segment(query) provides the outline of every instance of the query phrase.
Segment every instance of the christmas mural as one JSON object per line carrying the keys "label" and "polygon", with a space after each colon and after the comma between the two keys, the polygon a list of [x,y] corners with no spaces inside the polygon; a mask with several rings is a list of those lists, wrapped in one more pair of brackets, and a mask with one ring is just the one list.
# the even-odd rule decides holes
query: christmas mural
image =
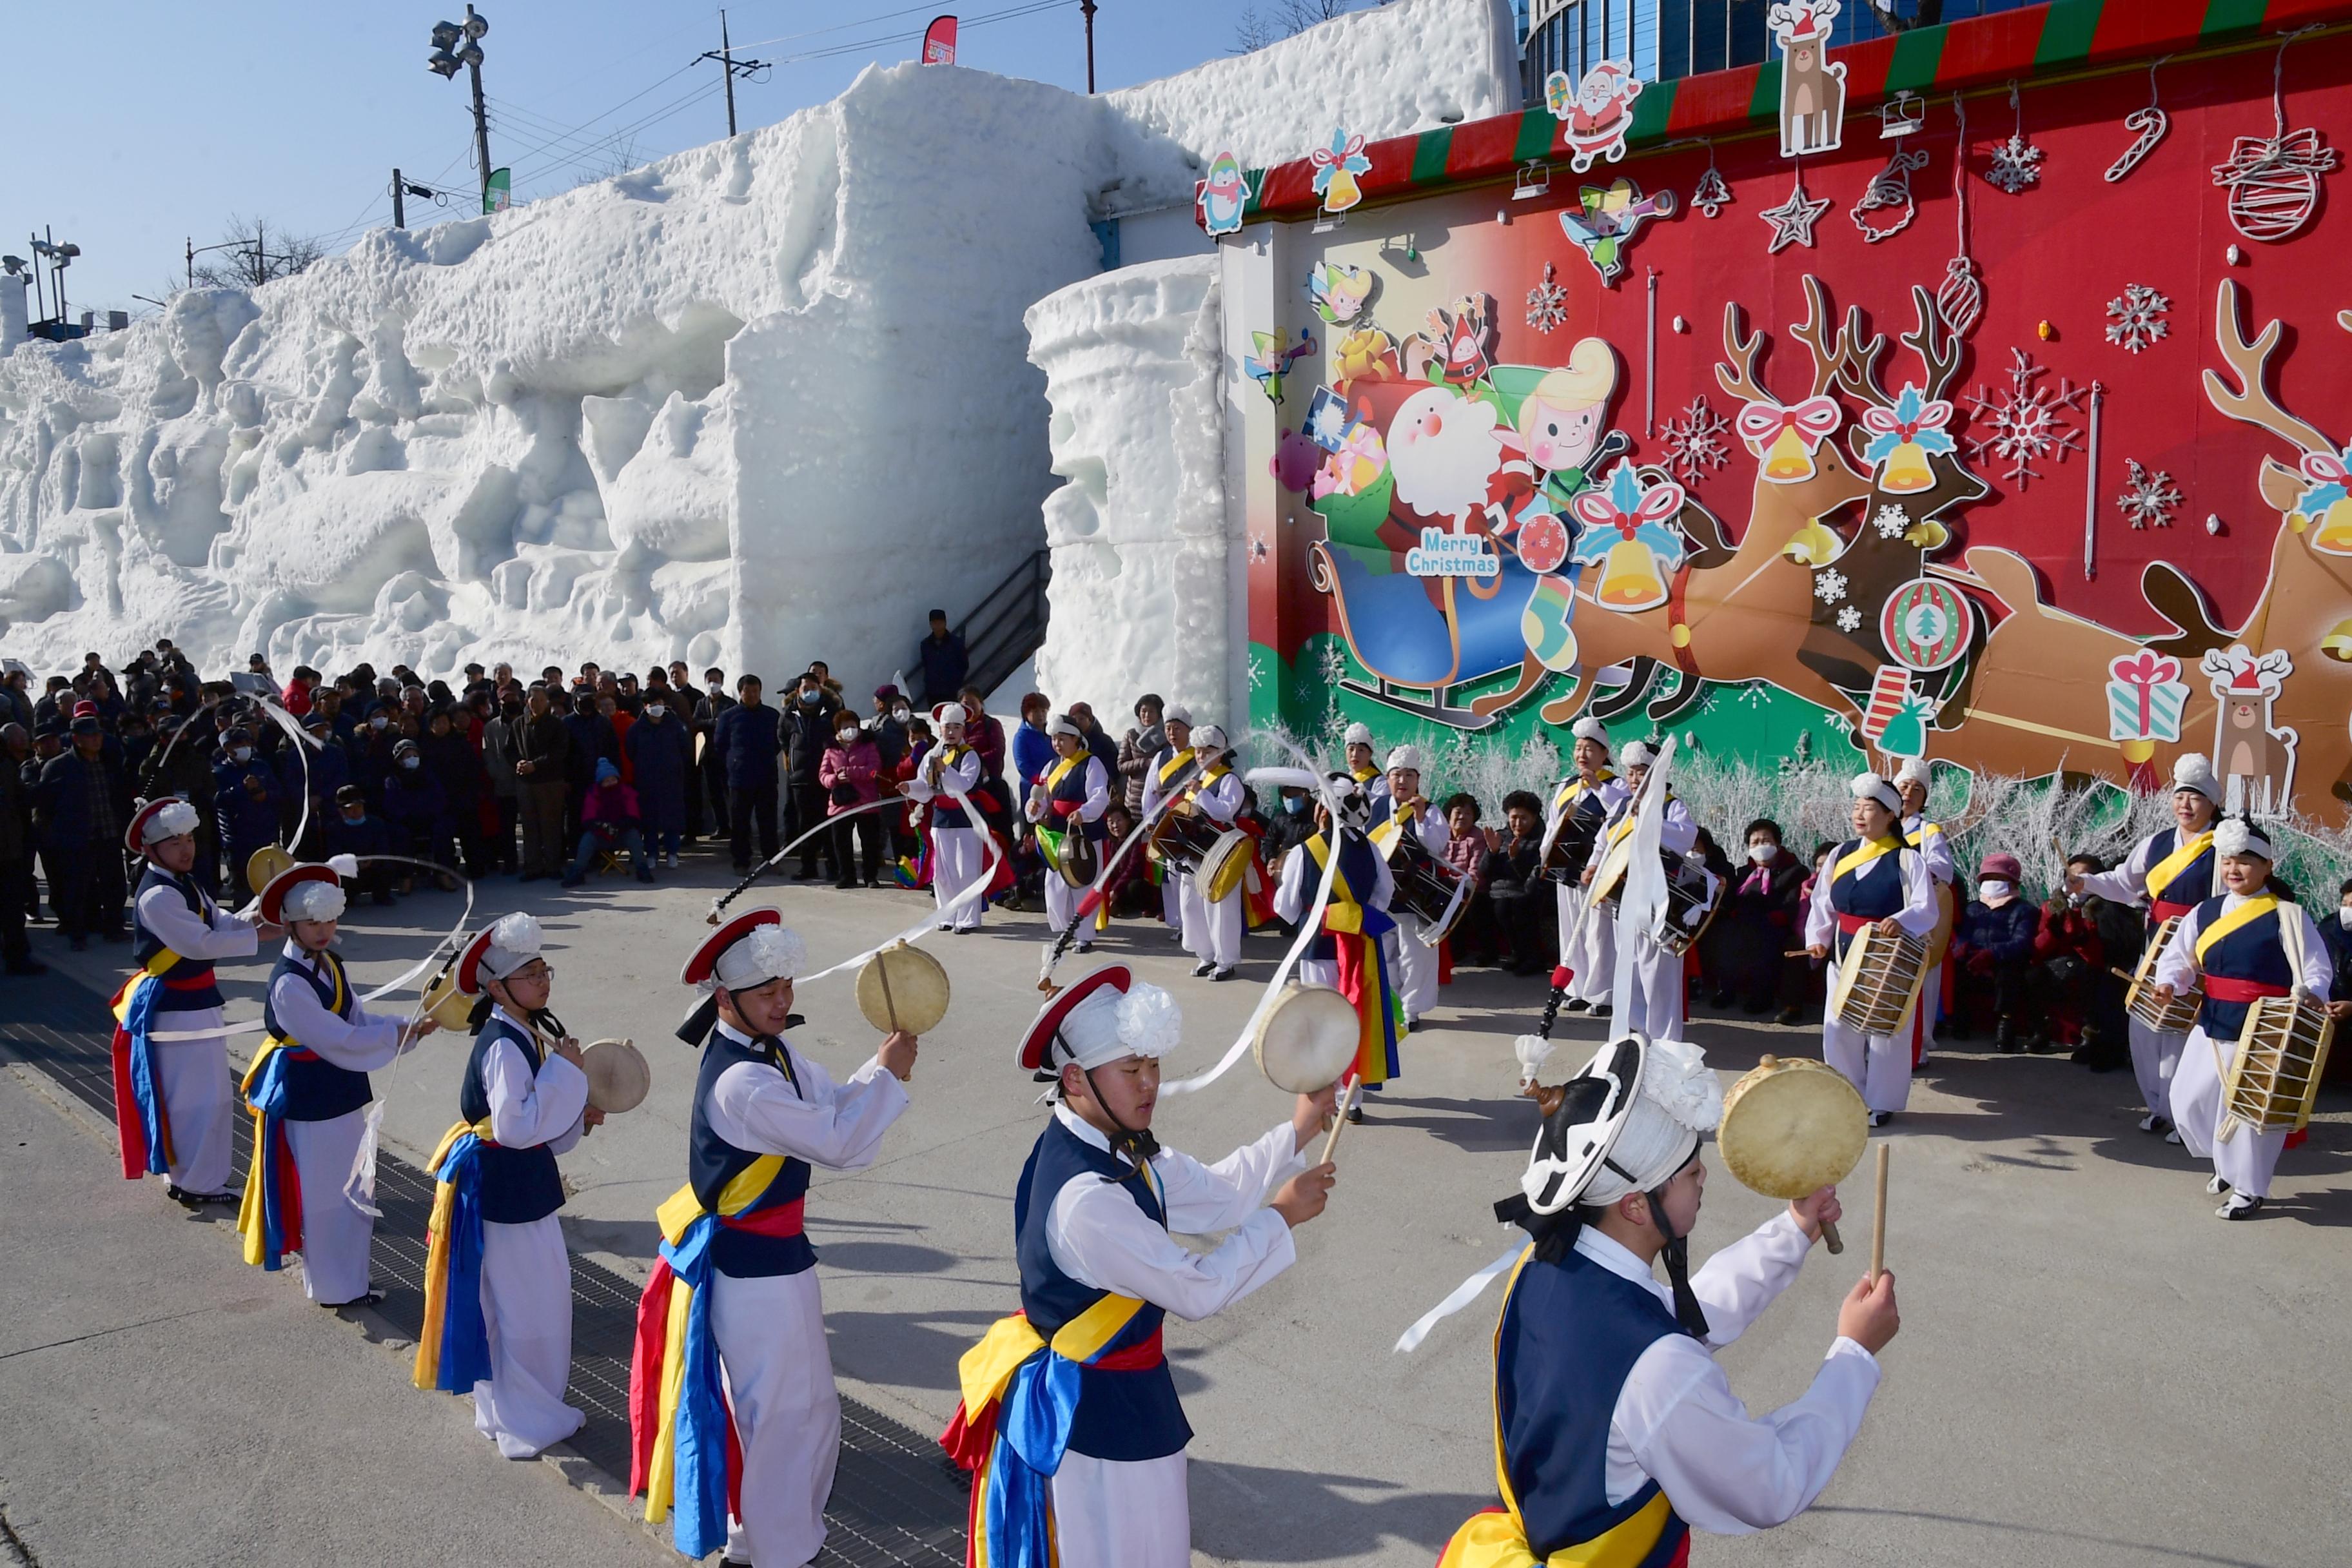
{"label": "christmas mural", "polygon": [[2352,807],[2352,218],[2328,200],[2352,114],[2352,5],[2294,0],[2200,10],[2074,0],[1829,53],[1805,41],[1834,6],[1789,6],[1784,52],[1809,78],[1783,92],[1782,63],[1645,88],[1614,106],[1631,130],[1622,162],[1591,158],[1592,82],[1526,114],[1354,149],[1348,210],[1320,183],[1348,142],[1252,176],[1243,231],[1224,244],[1228,337],[1250,348],[1228,403],[1242,468],[1254,717],[1309,734],[1359,718],[1391,739],[1447,731],[1508,747],[1594,712],[1623,736],[1671,731],[1705,749],[1757,758],[1842,747],[1883,767],[1916,755],[2000,775],[2093,777],[2152,789],[2180,751],[2203,750],[2260,805],[2339,822]]}

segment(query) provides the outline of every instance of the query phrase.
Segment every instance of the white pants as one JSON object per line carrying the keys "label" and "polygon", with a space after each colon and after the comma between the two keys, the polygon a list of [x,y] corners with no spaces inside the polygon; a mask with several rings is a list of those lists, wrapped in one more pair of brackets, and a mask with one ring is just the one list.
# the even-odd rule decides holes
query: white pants
{"label": "white pants", "polygon": [[1579,932],[1578,921],[1590,897],[1588,889],[1562,884],[1556,887],[1556,904],[1559,919],[1561,964],[1572,971],[1573,978],[1566,994],[1596,1005],[1608,1003],[1613,984],[1615,942],[1614,921],[1596,910]]}
{"label": "white pants", "polygon": [[2129,1019],[2127,1035],[2135,1076],[2145,1104],[2152,1114],[2173,1121],[2170,1106],[2171,1088],[2189,1035],[2158,1032],[2136,1017]]}
{"label": "white pants", "polygon": [[[1060,874],[1048,868],[1044,879],[1044,883],[1049,935],[1057,938],[1072,921],[1084,890],[1070,886]],[[1080,942],[1091,942],[1096,934],[1091,919],[1076,932],[1073,941]]]}
{"label": "white pants", "polygon": [[473,1385],[477,1430],[495,1441],[501,1455],[511,1459],[528,1458],[577,1431],[585,1420],[583,1411],[563,1403],[571,1360],[572,1308],[569,1258],[559,1219],[551,1215],[524,1225],[485,1222],[479,1293],[487,1325],[491,1376]]}
{"label": "white pants", "polygon": [[1941,965],[1939,962],[1927,967],[1925,974],[1921,994],[1912,1017],[1915,1068],[1925,1063],[1933,1047],[1935,1025],[1939,1016]]}
{"label": "white pants", "polygon": [[[233,1089],[224,1037],[215,1037],[157,1043],[152,1047],[163,1100],[170,1124],[172,1152],[170,1181],[191,1194],[215,1194],[227,1190],[233,1163]],[[167,1030],[218,1027],[223,1021],[220,1008],[154,1015],[157,1028]]]}
{"label": "white pants", "polygon": [[364,1130],[366,1107],[330,1120],[314,1121],[287,1121],[284,1125],[298,1171],[300,1193],[304,1289],[310,1300],[337,1306],[359,1299],[370,1289],[370,1261],[373,1218],[353,1204],[344,1192]]}
{"label": "white pants", "polygon": [[1053,1524],[1058,1568],[1188,1568],[1191,1557],[1186,1454],[1181,1452],[1160,1458],[1129,1462],[1110,1461],[1067,1452],[1052,1481]]}
{"label": "white pants", "polygon": [[1634,994],[1621,1000],[1613,1021],[1612,1035],[1638,1029],[1653,1039],[1682,1039],[1686,999],[1685,955],[1670,952],[1646,932],[1635,936]]}
{"label": "white pants", "polygon": [[839,1451],[841,1415],[825,1337],[817,1273],[812,1268],[784,1276],[741,1279],[712,1271],[712,1324],[743,1457],[740,1490],[743,1517],[731,1521],[726,1555],[764,1568],[800,1568],[816,1555],[827,1534],[822,1512],[832,1490]]}
{"label": "white pants", "polygon": [[1439,976],[1438,951],[1420,940],[1423,928],[1421,918],[1409,912],[1391,910],[1396,927],[1389,952],[1396,990],[1402,1001],[1408,1026],[1420,1018],[1436,1005]]}
{"label": "white pants", "polygon": [[2226,1142],[2215,1141],[2221,1117],[2223,1072],[2239,1052],[2237,1041],[2211,1042],[2200,1026],[2190,1031],[2169,1082],[2169,1114],[2190,1154],[2200,1159],[2210,1158],[2217,1173],[2237,1192],[2265,1197],[2289,1131],[2284,1129],[2260,1133],[2241,1121]]}
{"label": "white pants", "polygon": [[1196,958],[1223,969],[1238,963],[1243,929],[1243,892],[1239,888],[1221,900],[1208,900],[1196,877],[1187,874],[1181,879],[1180,907],[1182,945]]}
{"label": "white pants", "polygon": [[1826,973],[1829,996],[1824,1005],[1823,1060],[1846,1077],[1861,1093],[1868,1110],[1874,1112],[1895,1112],[1906,1108],[1912,1075],[1912,1026],[1907,1014],[1891,1036],[1863,1036],[1838,1022],[1832,1008],[1839,976],[1834,960]]}
{"label": "white pants", "polygon": [[950,902],[982,876],[986,864],[983,828],[935,826],[930,830],[933,853],[930,869],[937,906],[942,911],[941,918],[961,931],[980,929],[986,898],[977,893],[952,916],[944,913]]}
{"label": "white pants", "polygon": [[1164,922],[1171,927],[1181,929],[1182,917],[1182,887],[1187,879],[1180,872],[1163,868],[1163,874],[1160,886]]}

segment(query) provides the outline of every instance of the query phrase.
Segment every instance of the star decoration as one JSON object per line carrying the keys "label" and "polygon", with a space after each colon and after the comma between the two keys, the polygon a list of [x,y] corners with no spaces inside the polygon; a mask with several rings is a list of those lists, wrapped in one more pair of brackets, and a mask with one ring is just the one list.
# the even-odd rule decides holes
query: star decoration
{"label": "star decoration", "polygon": [[1811,247],[1815,245],[1813,230],[1817,222],[1832,205],[1830,199],[1809,200],[1800,175],[1790,197],[1783,204],[1760,211],[1759,217],[1773,226],[1774,236],[1767,254],[1776,254],[1793,243]]}
{"label": "star decoration", "polygon": [[1251,557],[1253,561],[1265,561],[1268,556],[1269,552],[1267,545],[1262,537],[1253,537],[1251,543]]}

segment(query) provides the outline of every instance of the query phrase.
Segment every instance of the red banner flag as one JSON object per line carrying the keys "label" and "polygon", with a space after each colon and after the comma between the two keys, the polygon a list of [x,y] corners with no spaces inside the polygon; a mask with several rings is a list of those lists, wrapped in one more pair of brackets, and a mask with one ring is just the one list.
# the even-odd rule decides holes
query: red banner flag
{"label": "red banner flag", "polygon": [[921,58],[923,64],[953,64],[956,58],[958,18],[952,15],[943,15],[934,19],[925,31]]}

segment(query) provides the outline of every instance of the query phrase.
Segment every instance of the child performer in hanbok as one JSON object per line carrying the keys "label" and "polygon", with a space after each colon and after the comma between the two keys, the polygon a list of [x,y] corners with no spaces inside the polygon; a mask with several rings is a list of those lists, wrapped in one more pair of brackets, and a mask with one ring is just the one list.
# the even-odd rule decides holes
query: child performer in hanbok
{"label": "child performer in hanbok", "polygon": [[[1305,1153],[1332,1115],[1334,1089],[1297,1097],[1291,1119],[1212,1166],[1160,1144],[1151,1131],[1163,1056],[1180,1043],[1181,1017],[1172,996],[1115,964],[1087,975],[1054,997],[1029,1027],[1017,1054],[1021,1068],[1053,1086],[1054,1113],[1022,1173],[1013,1211],[1022,1311],[997,1322],[959,1364],[962,1404],[941,1442],[959,1464],[974,1471],[967,1563],[973,1568],[1019,1563],[1072,1568],[1186,1568],[1192,1561],[1186,1452],[1191,1435],[1160,1342],[1164,1316],[1201,1321],[1265,1285],[1295,1259],[1291,1229],[1322,1213],[1332,1181],[1331,1166],[1305,1167]],[[1171,1234],[1225,1236],[1205,1253],[1180,1245]]]}
{"label": "child performer in hanbok", "polygon": [[241,1088],[256,1124],[239,1222],[247,1262],[275,1271],[288,1252],[302,1255],[305,1294],[323,1307],[379,1303],[383,1298],[369,1280],[373,1216],[347,1193],[373,1098],[368,1073],[382,1069],[438,1026],[429,1018],[411,1022],[365,1012],[341,962],[331,950],[346,899],[335,868],[325,865],[296,865],[274,879],[260,896],[261,921],[284,925],[289,937],[271,979],[264,1008],[266,1040],[249,1066]]}
{"label": "child performer in hanbok", "polygon": [[[1818,962],[1835,952],[1837,965],[1846,963],[1853,934],[1869,925],[1888,938],[1905,932],[1925,944],[1937,919],[1934,886],[1923,854],[1906,846],[1899,826],[1902,800],[1891,783],[1867,772],[1852,780],[1851,826],[1857,837],[1836,847],[1816,884],[1807,917],[1806,940],[1810,955]],[[1906,1105],[1912,1073],[1912,1043],[1907,1016],[1890,1036],[1861,1036],[1838,1021],[1833,1006],[1840,971],[1832,965],[1824,1009],[1823,1058],[1861,1090],[1873,1128],[1883,1126]]]}
{"label": "child performer in hanbok", "polygon": [[459,993],[475,997],[474,1042],[458,1089],[461,1120],[445,1137],[429,1167],[438,1179],[425,1277],[425,1318],[412,1373],[415,1386],[472,1395],[476,1426],[507,1458],[528,1458],[579,1430],[584,1413],[564,1403],[571,1361],[572,1308],[569,1256],[557,1214],[565,1199],[557,1160],[604,1118],[589,1106],[582,1048],[548,1010],[553,971],[541,954],[543,933],[532,915],[516,910],[475,935],[457,963]]}
{"label": "child performer in hanbok", "polygon": [[259,942],[284,935],[277,925],[261,924],[222,909],[194,875],[198,808],[182,798],[166,796],[140,808],[127,827],[126,844],[147,863],[133,899],[133,960],[140,967],[115,997],[114,1068],[118,1131],[126,1179],[152,1173],[167,1175],[167,1195],[191,1208],[237,1205],[239,1196],[227,1187],[233,1155],[232,1096],[222,1004],[213,968],[216,960],[254,956]]}
{"label": "child performer in hanbok", "polygon": [[2262,829],[2244,817],[2228,817],[2213,830],[2211,850],[2219,857],[2224,892],[2196,904],[2177,928],[2156,966],[2157,994],[2163,1002],[2201,978],[2204,1001],[2169,1083],[2171,1118],[2189,1152],[2215,1166],[2207,1192],[2226,1198],[2216,1213],[2226,1221],[2250,1218],[2263,1207],[2280,1155],[2294,1134],[2284,1128],[2265,1131],[2240,1123],[2221,1136],[2223,1084],[2237,1056],[2246,1018],[2258,999],[2300,994],[2323,1004],[2336,1019],[2352,1015],[2352,1001],[2330,1001],[2333,963],[2308,910],[2282,898],[2270,879],[2274,848]]}
{"label": "child performer in hanbok", "polygon": [[[1395,928],[1387,908],[1394,889],[1390,868],[1364,833],[1368,804],[1348,773],[1334,773],[1320,782],[1304,770],[1257,769],[1257,780],[1267,786],[1328,787],[1341,812],[1337,824],[1319,792],[1315,801],[1316,833],[1284,857],[1275,903],[1276,914],[1294,924],[1317,916],[1313,903],[1336,844],[1339,862],[1328,898],[1320,912],[1321,928],[1296,968],[1299,984],[1333,988],[1348,998],[1357,1012],[1360,1034],[1354,1071],[1366,1090],[1376,1090],[1402,1073],[1398,1045],[1403,1027],[1383,939]],[[1360,1101],[1349,1110],[1351,1122],[1364,1120]]]}

